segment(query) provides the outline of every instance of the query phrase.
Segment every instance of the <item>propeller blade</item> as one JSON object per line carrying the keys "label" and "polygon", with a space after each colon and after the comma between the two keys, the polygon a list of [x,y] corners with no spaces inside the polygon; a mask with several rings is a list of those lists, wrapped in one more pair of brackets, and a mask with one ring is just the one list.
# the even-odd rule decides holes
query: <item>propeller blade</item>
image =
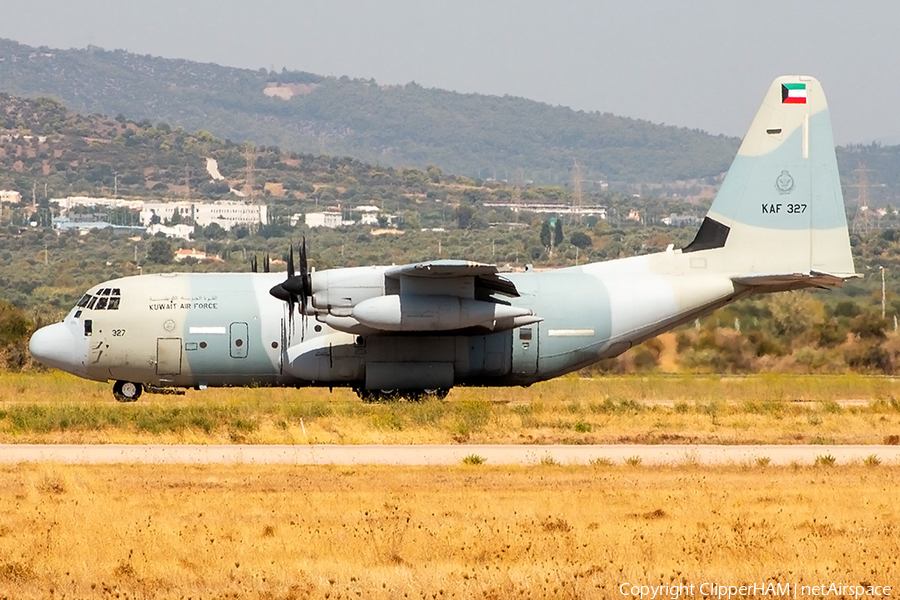
{"label": "propeller blade", "polygon": [[294,250],[293,243],[290,244],[290,249],[289,253],[287,257],[287,272],[288,278],[293,277],[295,273],[294,266]]}
{"label": "propeller blade", "polygon": [[311,287],[308,270],[307,249],[305,235],[303,235],[300,253],[300,290],[298,294],[300,299],[301,310],[305,312],[307,305],[307,301],[311,293]]}

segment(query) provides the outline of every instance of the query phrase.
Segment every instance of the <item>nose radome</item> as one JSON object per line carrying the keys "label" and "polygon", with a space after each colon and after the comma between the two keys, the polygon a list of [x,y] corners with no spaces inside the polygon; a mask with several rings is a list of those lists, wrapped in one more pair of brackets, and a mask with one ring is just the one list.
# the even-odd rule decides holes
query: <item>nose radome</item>
{"label": "nose radome", "polygon": [[29,344],[29,351],[36,360],[45,365],[69,372],[74,372],[83,366],[76,350],[75,339],[70,330],[61,322],[41,328],[32,335]]}

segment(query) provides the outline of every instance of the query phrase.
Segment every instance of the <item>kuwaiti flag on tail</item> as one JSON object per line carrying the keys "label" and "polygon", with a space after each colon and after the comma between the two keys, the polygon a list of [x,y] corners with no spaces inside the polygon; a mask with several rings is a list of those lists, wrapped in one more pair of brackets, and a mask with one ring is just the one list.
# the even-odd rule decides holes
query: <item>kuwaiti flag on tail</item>
{"label": "kuwaiti flag on tail", "polygon": [[782,85],[782,104],[807,104],[807,89],[805,83],[786,83]]}

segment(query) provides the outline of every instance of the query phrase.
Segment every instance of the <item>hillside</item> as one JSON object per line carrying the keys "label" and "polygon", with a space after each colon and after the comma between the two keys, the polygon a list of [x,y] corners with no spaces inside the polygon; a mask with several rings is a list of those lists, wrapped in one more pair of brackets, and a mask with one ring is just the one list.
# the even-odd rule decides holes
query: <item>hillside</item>
{"label": "hillside", "polygon": [[727,168],[737,148],[737,139],[594,112],[588,113],[519,98],[465,94],[424,88],[414,83],[403,86],[382,86],[371,80],[324,77],[307,73],[241,69],[92,48],[67,50],[31,47],[8,40],[0,40],[0,91],[26,97],[53,96],[80,113],[124,114],[135,120],[148,119],[191,130],[204,129],[221,138],[280,146],[297,152],[345,155],[382,165],[424,167],[431,163],[447,171],[484,179],[517,179],[560,185],[570,181],[573,158],[581,164],[586,185],[593,181],[661,183],[717,177]]}

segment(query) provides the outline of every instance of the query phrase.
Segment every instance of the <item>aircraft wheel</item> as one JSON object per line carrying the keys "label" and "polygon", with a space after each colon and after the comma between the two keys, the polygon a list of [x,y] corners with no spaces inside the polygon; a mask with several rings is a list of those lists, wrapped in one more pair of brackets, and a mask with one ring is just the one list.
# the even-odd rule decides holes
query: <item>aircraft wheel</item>
{"label": "aircraft wheel", "polygon": [[372,390],[361,388],[356,388],[355,390],[358,396],[366,403],[391,402],[399,400],[400,396],[399,391],[395,389],[385,390]]}
{"label": "aircraft wheel", "polygon": [[374,390],[368,390],[364,388],[353,388],[359,398],[365,403],[373,403],[378,401],[376,394]]}
{"label": "aircraft wheel", "polygon": [[136,402],[140,396],[143,390],[142,384],[138,383],[128,382],[119,380],[115,382],[113,389],[113,393],[117,401],[122,402]]}
{"label": "aircraft wheel", "polygon": [[427,388],[422,390],[417,390],[409,392],[407,396],[410,401],[421,402],[433,398],[439,400],[444,400],[449,393],[449,388]]}
{"label": "aircraft wheel", "polygon": [[424,390],[428,396],[433,397],[439,400],[444,400],[448,395],[450,391],[450,388],[432,388]]}
{"label": "aircraft wheel", "polygon": [[390,389],[384,390],[377,390],[376,393],[378,397],[378,401],[385,402],[394,402],[398,401],[401,397],[399,390],[395,389]]}

